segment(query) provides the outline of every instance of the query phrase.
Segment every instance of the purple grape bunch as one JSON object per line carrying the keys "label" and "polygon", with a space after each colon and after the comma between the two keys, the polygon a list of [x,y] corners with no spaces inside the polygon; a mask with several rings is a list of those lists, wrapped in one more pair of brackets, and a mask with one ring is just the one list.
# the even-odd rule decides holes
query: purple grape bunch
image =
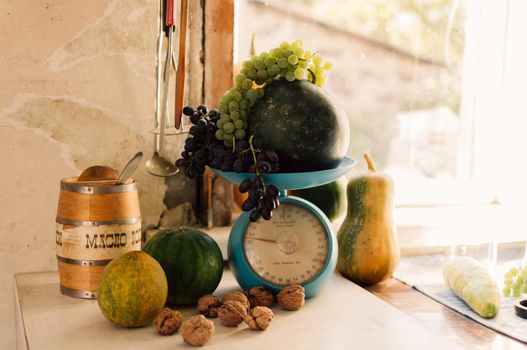
{"label": "purple grape bunch", "polygon": [[243,172],[241,173],[249,172],[258,174],[261,173],[277,173],[279,170],[279,158],[275,151],[267,150],[263,151],[255,148],[252,146],[250,141],[242,140],[236,143],[235,153],[235,158],[231,169],[236,172]]}
{"label": "purple grape bunch", "polygon": [[216,123],[220,117],[220,112],[215,109],[208,110],[207,106],[202,104],[195,109],[190,106],[183,107],[183,114],[189,117],[192,124],[193,124],[189,130],[189,136],[185,141],[184,150],[181,154],[181,158],[177,159],[176,166],[180,168],[184,168],[185,175],[192,179],[204,173],[205,166],[209,165],[211,157],[211,149],[217,141],[214,136],[217,129]]}
{"label": "purple grape bunch", "polygon": [[249,179],[242,181],[239,188],[240,192],[244,193],[248,192],[248,197],[242,204],[242,209],[245,211],[251,211],[249,218],[251,222],[255,222],[262,218],[269,221],[272,217],[273,211],[280,205],[279,196],[279,189],[273,185],[265,185],[262,175],[257,175]]}
{"label": "purple grape bunch", "polygon": [[226,172],[255,173],[253,177],[242,182],[239,188],[241,193],[248,193],[248,199],[243,202],[242,210],[250,212],[250,221],[255,222],[262,218],[266,220],[271,219],[273,210],[277,208],[280,203],[279,198],[279,189],[273,185],[266,185],[264,179],[260,174],[275,173],[279,171],[279,158],[275,151],[255,149],[252,143],[252,138],[239,140],[232,146],[226,145],[224,141],[217,139],[216,134],[218,128],[217,123],[220,119],[221,115],[219,111],[215,109],[208,110],[207,106],[201,105],[195,109],[190,106],[183,107],[183,114],[189,117],[193,125],[189,131],[189,135],[185,141],[184,151],[176,162],[176,167],[183,168],[186,176],[193,179],[205,172],[205,165]]}

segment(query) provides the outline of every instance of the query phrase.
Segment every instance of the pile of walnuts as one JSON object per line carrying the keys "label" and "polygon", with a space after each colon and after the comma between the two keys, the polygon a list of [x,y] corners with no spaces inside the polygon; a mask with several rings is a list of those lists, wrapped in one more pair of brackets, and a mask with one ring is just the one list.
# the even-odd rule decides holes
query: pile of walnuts
{"label": "pile of walnuts", "polygon": [[181,328],[180,334],[185,342],[191,345],[200,346],[210,341],[215,330],[213,322],[208,319],[217,317],[222,325],[229,327],[236,327],[244,321],[250,329],[259,330],[267,330],[274,317],[271,307],[276,299],[283,309],[293,311],[300,309],[304,305],[305,297],[304,288],[300,285],[291,285],[282,289],[276,296],[269,290],[262,286],[255,287],[245,292],[237,291],[226,294],[221,300],[213,295],[204,295],[197,301],[197,307],[200,315],[193,316],[184,322],[180,312],[166,307],[156,318],[154,324],[160,335],[171,335]]}

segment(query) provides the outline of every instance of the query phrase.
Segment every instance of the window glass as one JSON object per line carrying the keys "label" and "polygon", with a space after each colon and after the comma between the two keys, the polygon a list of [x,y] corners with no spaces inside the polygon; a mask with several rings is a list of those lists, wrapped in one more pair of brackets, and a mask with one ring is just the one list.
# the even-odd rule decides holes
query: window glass
{"label": "window glass", "polygon": [[[351,126],[351,141],[348,153],[359,160],[360,165],[355,172],[365,170],[362,155],[367,150],[374,157],[379,168],[391,174],[398,184],[397,204],[404,205],[439,203],[452,204],[466,201],[468,196],[481,196],[476,190],[470,191],[470,185],[458,181],[460,173],[469,174],[469,169],[460,170],[459,147],[469,147],[463,136],[464,124],[460,116],[466,16],[464,1],[442,0],[355,1],[349,0],[296,0],[274,1],[240,0],[238,11],[238,61],[249,57],[252,35],[255,35],[254,45],[257,52],[275,47],[283,40],[302,39],[309,50],[318,50],[323,57],[333,62],[333,70],[329,73],[326,88],[333,93],[346,112]],[[462,191],[451,191],[453,185]],[[490,198],[477,198],[484,201]]]}

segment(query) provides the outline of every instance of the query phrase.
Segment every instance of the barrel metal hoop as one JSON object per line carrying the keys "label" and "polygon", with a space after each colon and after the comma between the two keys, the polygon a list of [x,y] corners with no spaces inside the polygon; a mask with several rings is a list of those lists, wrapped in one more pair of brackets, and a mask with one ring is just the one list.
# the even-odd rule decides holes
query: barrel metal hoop
{"label": "barrel metal hoop", "polygon": [[84,266],[106,266],[113,259],[97,260],[79,260],[67,258],[57,255],[57,260],[66,263],[73,265]]}
{"label": "barrel metal hoop", "polygon": [[60,289],[63,294],[68,296],[87,299],[96,299],[97,297],[97,293],[92,291],[85,291],[73,289],[65,287],[62,285],[60,285]]}
{"label": "barrel metal hoop", "polygon": [[78,193],[85,194],[108,194],[130,192],[136,188],[136,184],[135,182],[128,184],[117,185],[109,186],[84,186],[73,183],[69,183],[61,182],[60,186],[61,190]]}
{"label": "barrel metal hoop", "polygon": [[141,220],[141,217],[136,217],[124,219],[115,220],[99,221],[93,221],[71,220],[62,218],[57,216],[56,218],[56,222],[64,225],[77,226],[84,226],[89,227],[107,225],[128,225],[135,224]]}

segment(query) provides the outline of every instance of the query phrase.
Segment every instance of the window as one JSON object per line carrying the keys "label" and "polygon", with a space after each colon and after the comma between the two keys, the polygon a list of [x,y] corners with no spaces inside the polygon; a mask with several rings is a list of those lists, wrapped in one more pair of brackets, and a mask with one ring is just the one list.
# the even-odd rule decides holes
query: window
{"label": "window", "polygon": [[[369,151],[377,161],[378,167],[392,176],[397,186],[396,201],[401,232],[416,233],[420,228],[441,227],[439,241],[449,245],[448,237],[476,237],[491,240],[511,234],[510,241],[522,236],[521,213],[512,206],[522,202],[527,193],[527,186],[522,183],[527,174],[522,151],[527,148],[525,115],[523,82],[527,81],[524,64],[527,60],[527,29],[523,24],[521,16],[527,5],[520,1],[412,0],[370,0],[366,1],[338,0],[240,0],[238,6],[238,61],[248,57],[253,33],[256,51],[268,50],[284,40],[301,38],[308,49],[316,49],[335,64],[326,86],[336,97],[346,110],[351,126],[350,156],[361,159],[363,151]],[[506,228],[499,225],[501,219],[510,225]],[[362,163],[355,172],[364,170]]]}

